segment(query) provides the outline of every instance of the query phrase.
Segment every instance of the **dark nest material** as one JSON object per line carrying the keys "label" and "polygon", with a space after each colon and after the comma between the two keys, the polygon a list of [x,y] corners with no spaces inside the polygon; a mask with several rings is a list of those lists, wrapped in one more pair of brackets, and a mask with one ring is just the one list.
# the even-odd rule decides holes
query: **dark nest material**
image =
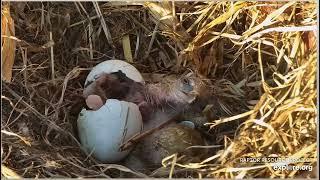
{"label": "dark nest material", "polygon": [[[73,110],[74,102],[82,92],[85,79],[91,68],[102,61],[110,59],[122,59],[131,63],[141,71],[148,81],[155,81],[167,74],[181,74],[188,69],[195,71],[213,84],[213,95],[217,98],[216,109],[221,109],[219,118],[210,120],[206,125],[216,145],[221,145],[220,150],[196,163],[181,163],[176,153],[163,161],[162,177],[209,177],[232,178],[267,177],[305,177],[313,176],[311,171],[291,170],[279,170],[272,168],[281,162],[253,161],[244,162],[245,158],[285,157],[297,160],[283,163],[292,166],[311,166],[315,172],[317,166],[316,77],[317,68],[316,35],[317,14],[315,2],[186,2],[140,3],[110,2],[106,3],[88,2],[11,2],[2,4],[2,25],[9,27],[10,32],[2,29],[2,70],[12,72],[11,81],[2,76],[2,106],[1,129],[2,140],[1,153],[2,162],[1,171],[3,177],[125,177],[140,177],[153,176],[136,172],[117,164],[100,164],[81,151],[73,129],[78,113]],[[10,57],[15,60],[12,68],[3,65]]]}

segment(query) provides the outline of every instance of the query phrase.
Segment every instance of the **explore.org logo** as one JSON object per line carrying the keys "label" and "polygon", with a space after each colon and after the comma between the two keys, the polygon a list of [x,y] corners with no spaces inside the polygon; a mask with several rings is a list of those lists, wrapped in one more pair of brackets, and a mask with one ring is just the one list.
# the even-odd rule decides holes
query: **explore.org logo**
{"label": "explore.org logo", "polygon": [[312,171],[312,168],[314,168],[310,165],[274,165],[273,168],[273,170],[282,170],[297,171]]}

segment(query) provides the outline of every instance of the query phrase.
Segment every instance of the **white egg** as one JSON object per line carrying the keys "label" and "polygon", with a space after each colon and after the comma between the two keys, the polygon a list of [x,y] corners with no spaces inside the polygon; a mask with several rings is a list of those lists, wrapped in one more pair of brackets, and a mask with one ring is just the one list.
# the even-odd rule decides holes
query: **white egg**
{"label": "white egg", "polygon": [[138,70],[132,65],[124,61],[120,60],[108,60],[103,62],[102,62],[95,66],[91,71],[87,77],[85,84],[86,85],[88,81],[94,81],[95,79],[95,77],[97,77],[102,73],[109,73],[116,72],[120,70],[128,77],[137,82],[145,83],[142,76]]}
{"label": "white egg", "polygon": [[80,114],[77,122],[80,141],[83,147],[88,154],[92,154],[97,160],[104,162],[110,163],[119,161],[126,157],[130,151],[130,149],[125,151],[120,152],[119,149],[120,145],[133,136],[142,131],[142,126],[143,124],[141,114],[137,105],[129,102],[121,101],[114,99],[108,99],[105,105],[96,111],[92,111],[83,109]]}

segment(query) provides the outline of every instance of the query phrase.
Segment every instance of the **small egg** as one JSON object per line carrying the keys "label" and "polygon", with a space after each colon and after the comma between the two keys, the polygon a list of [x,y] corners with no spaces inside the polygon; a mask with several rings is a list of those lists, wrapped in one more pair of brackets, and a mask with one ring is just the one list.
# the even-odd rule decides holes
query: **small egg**
{"label": "small egg", "polygon": [[183,152],[192,155],[197,154],[197,150],[191,150],[186,151],[187,147],[198,145],[204,145],[204,141],[201,136],[200,133],[193,129],[184,125],[176,124],[160,130],[154,133],[145,139],[145,143],[147,146],[151,146],[152,151],[150,152],[151,156],[150,158],[151,162],[159,163],[160,164],[163,158],[175,153],[181,153]]}
{"label": "small egg", "polygon": [[88,82],[93,81],[102,73],[109,73],[116,72],[120,70],[128,77],[134,81],[144,83],[143,77],[142,76],[138,70],[132,65],[124,61],[120,60],[108,60],[103,62],[102,62],[97,65],[94,67],[93,68],[87,77],[85,84],[85,86]]}
{"label": "small egg", "polygon": [[118,100],[114,99],[108,99],[104,106],[102,106],[99,110],[93,111],[84,109],[80,112],[77,123],[78,127],[79,138],[82,145],[87,154],[92,154],[98,160],[102,162],[113,163],[121,160],[128,155],[131,149],[121,152],[119,149],[120,145],[126,141],[133,136],[141,132],[143,125],[141,114],[137,105],[133,103]]}
{"label": "small egg", "polygon": [[187,148],[191,146],[201,145],[201,146],[205,145],[205,140],[201,137],[200,133],[191,127],[191,123],[185,121],[184,123],[178,124],[172,124],[167,127],[163,128],[144,138],[135,148],[128,158],[125,159],[124,165],[132,169],[137,170],[144,168],[144,169],[148,169],[152,167],[156,168],[161,166],[161,163],[164,158],[175,153],[185,154],[189,156],[189,157],[198,156],[205,153],[203,149],[191,148]]}

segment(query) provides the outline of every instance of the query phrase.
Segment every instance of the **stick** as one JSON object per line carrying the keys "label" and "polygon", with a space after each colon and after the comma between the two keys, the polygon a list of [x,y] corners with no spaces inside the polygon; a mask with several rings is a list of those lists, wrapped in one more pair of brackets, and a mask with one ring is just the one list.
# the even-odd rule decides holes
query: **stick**
{"label": "stick", "polygon": [[136,135],[131,138],[122,144],[120,146],[120,151],[124,151],[128,149],[134,145],[136,143],[145,137],[155,132],[156,131],[161,129],[170,123],[179,119],[180,117],[180,113],[177,114],[179,115],[176,115],[165,122],[156,127],[139,134]]}
{"label": "stick", "polygon": [[[51,65],[51,73],[52,79],[54,84],[56,84],[55,79],[55,71],[54,56],[54,50],[52,45],[50,48]],[[50,41],[52,41],[53,43],[52,31],[49,32],[50,37]]]}
{"label": "stick", "polygon": [[56,130],[60,132],[65,133],[65,131],[60,127],[52,121],[51,122],[50,118],[42,114],[26,102],[23,100],[21,96],[16,93],[10,88],[5,84],[3,84],[5,88],[6,88],[9,93],[17,99],[21,99],[21,103],[25,106],[30,109],[32,113],[40,119],[40,120],[48,123],[48,127],[49,126]]}

